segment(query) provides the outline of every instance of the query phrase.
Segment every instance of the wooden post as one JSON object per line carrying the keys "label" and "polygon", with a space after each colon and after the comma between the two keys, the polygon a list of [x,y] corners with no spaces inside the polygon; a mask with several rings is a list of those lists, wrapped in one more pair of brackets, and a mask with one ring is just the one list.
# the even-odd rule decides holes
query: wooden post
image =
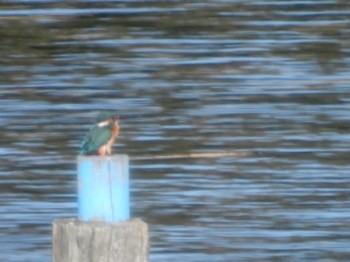
{"label": "wooden post", "polygon": [[53,262],[107,262],[111,261],[116,262],[148,262],[148,229],[146,224],[139,219],[133,219],[129,220],[130,215],[129,206],[129,192],[128,155],[115,155],[110,157],[90,156],[78,156],[78,219],[74,218],[58,219],[53,222]]}
{"label": "wooden post", "polygon": [[59,219],[53,222],[53,262],[143,262],[148,262],[148,234],[147,225],[139,219],[135,219],[123,222],[113,223],[98,222],[98,221],[89,222],[79,221],[73,218]]}
{"label": "wooden post", "polygon": [[130,216],[129,205],[129,180],[128,155],[115,155],[110,157],[90,156],[82,156],[78,157],[78,216],[80,220],[87,221],[104,221],[115,222],[128,220]]}

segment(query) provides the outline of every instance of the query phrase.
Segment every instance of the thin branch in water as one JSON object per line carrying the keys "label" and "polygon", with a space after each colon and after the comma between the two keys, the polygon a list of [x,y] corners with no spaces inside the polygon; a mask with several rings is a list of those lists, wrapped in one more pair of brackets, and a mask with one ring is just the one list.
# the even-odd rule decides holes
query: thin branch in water
{"label": "thin branch in water", "polygon": [[212,158],[230,156],[237,157],[241,157],[248,156],[250,152],[216,152],[212,153],[198,153],[180,154],[166,155],[162,155],[134,156],[130,156],[130,160],[147,160],[166,159],[172,159],[193,158]]}

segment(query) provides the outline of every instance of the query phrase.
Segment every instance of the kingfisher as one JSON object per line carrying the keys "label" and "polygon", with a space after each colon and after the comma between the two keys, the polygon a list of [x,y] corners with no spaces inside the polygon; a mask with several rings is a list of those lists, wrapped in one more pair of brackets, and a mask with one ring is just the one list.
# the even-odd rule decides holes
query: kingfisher
{"label": "kingfisher", "polygon": [[111,112],[103,112],[98,115],[96,122],[87,135],[81,145],[80,155],[91,155],[108,156],[112,154],[112,146],[116,139],[119,133],[119,117],[115,114]]}

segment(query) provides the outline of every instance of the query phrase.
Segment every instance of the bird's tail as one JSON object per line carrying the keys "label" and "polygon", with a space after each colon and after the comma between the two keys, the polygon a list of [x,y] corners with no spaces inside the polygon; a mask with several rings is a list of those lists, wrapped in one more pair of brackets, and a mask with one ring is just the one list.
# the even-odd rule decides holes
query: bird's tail
{"label": "bird's tail", "polygon": [[88,151],[88,145],[86,141],[83,141],[80,146],[79,156],[80,155],[86,155]]}

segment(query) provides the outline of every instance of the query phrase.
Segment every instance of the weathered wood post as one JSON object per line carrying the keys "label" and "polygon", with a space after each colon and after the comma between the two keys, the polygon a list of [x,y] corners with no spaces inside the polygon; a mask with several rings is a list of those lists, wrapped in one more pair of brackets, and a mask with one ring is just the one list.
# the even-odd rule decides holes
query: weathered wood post
{"label": "weathered wood post", "polygon": [[129,202],[129,179],[128,156],[124,155],[115,155],[110,157],[90,156],[78,156],[78,219],[74,218],[58,219],[53,222],[53,262],[103,262],[107,261],[124,262],[143,262],[148,261],[148,229],[146,224],[139,219],[130,219]]}

